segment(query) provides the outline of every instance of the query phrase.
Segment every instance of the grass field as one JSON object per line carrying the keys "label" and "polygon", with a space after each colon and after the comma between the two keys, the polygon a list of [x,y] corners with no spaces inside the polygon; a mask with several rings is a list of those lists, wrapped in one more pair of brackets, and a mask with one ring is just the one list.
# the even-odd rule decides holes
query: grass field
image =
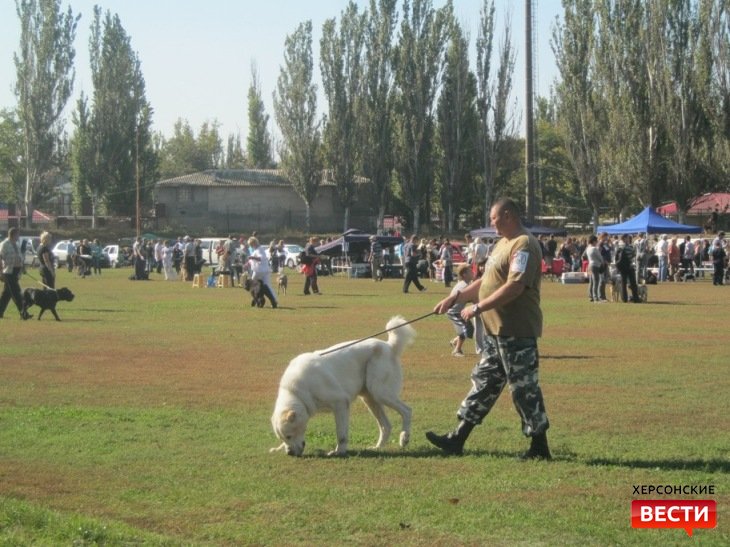
{"label": "grass field", "polygon": [[[586,286],[543,282],[544,338],[540,339],[541,380],[551,425],[552,462],[519,462],[514,458],[528,446],[507,392],[486,421],[471,434],[464,457],[443,457],[423,438],[426,430],[446,431],[454,425],[456,407],[467,390],[474,358],[457,359],[450,356],[451,326],[445,317],[431,317],[414,324],[419,338],[404,354],[404,399],[413,409],[412,443],[403,451],[397,445],[397,433],[381,453],[367,448],[376,441],[376,424],[359,401],[353,408],[349,459],[331,459],[324,455],[336,445],[332,415],[319,415],[309,423],[305,457],[293,458],[267,451],[278,444],[269,424],[280,374],[295,354],[381,331],[392,314],[413,318],[426,314],[448,290],[430,282],[426,293],[401,294],[399,282],[321,277],[322,296],[301,296],[302,277],[290,272],[289,294],[281,297],[281,309],[252,309],[242,289],[192,289],[188,283],[129,282],[129,270],[105,271],[101,278],[80,279],[61,270],[57,286],[71,287],[77,300],[58,305],[62,320],[20,321],[11,305],[0,325],[0,545],[535,545],[605,545],[730,544],[729,321],[730,287],[713,287],[710,281],[649,287],[649,305],[589,304]],[[696,530],[692,540],[681,530],[633,530],[629,517],[634,485],[714,485],[718,508],[717,529]],[[389,412],[397,432],[399,417]],[[23,286],[36,285],[25,276]]]}

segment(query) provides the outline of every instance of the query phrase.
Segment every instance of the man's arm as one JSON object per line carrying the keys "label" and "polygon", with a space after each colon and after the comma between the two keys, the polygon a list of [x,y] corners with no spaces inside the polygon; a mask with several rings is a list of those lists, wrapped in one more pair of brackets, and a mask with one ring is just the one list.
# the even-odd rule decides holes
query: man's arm
{"label": "man's arm", "polygon": [[[526,286],[520,281],[508,281],[488,297],[477,302],[479,313],[492,309],[506,305],[521,295],[524,291]],[[470,307],[466,307],[462,310],[461,315],[464,320],[469,320],[476,315]]]}
{"label": "man's arm", "polygon": [[442,314],[449,310],[455,303],[462,303],[473,302],[478,299],[479,288],[481,284],[481,279],[476,279],[463,290],[454,295],[450,295],[438,302],[433,309],[434,312],[438,314]]}

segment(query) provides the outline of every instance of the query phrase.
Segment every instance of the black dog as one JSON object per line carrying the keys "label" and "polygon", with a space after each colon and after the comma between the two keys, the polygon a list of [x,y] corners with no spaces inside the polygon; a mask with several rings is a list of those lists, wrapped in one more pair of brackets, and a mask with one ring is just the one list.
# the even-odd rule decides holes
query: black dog
{"label": "black dog", "polygon": [[244,289],[250,292],[252,298],[251,303],[252,307],[256,306],[260,308],[263,308],[265,304],[264,289],[263,282],[260,280],[253,280],[246,278],[244,282]]}
{"label": "black dog", "polygon": [[29,289],[24,289],[23,298],[23,314],[27,314],[28,309],[34,305],[40,306],[41,310],[38,316],[39,321],[46,310],[50,310],[58,322],[60,318],[56,311],[56,304],[60,301],[72,301],[75,296],[68,288],[61,288],[56,290],[50,289]]}

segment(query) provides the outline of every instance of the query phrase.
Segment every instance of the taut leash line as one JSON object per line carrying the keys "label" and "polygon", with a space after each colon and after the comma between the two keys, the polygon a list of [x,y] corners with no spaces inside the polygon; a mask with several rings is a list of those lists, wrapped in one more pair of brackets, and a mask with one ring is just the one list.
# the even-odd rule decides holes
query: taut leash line
{"label": "taut leash line", "polygon": [[437,313],[433,310],[432,312],[411,320],[400,324],[396,326],[357,340],[350,342],[346,344],[329,350],[318,354],[323,356],[332,353],[359,343],[369,339],[374,338],[381,335],[393,330],[397,329],[409,324],[417,322]]}

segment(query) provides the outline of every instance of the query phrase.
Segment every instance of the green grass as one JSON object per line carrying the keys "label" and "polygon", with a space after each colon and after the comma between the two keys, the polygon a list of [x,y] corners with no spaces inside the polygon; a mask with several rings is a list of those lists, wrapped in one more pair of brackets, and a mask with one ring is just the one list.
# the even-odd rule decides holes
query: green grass
{"label": "green grass", "polygon": [[[269,422],[279,378],[289,360],[301,352],[381,331],[391,315],[422,316],[448,291],[441,285],[427,283],[428,293],[402,295],[399,282],[321,278],[322,296],[301,296],[302,278],[290,271],[289,295],[281,297],[281,309],[251,309],[242,289],[191,289],[187,283],[129,282],[126,269],[83,280],[60,271],[59,286],[70,286],[78,298],[58,306],[63,321],[19,321],[11,308],[0,324],[0,545],[339,545],[480,545],[484,544],[661,545],[698,541],[705,545],[730,544],[728,517],[730,456],[728,409],[727,290],[704,282],[649,287],[650,305],[588,304],[585,287],[543,283],[545,334],[540,341],[542,385],[551,422],[549,435],[555,460],[549,463],[515,461],[527,445],[507,392],[484,423],[473,432],[463,458],[444,458],[424,439],[424,431],[452,428],[458,404],[468,388],[473,358],[455,359],[449,355],[450,324],[444,317],[432,317],[415,324],[419,338],[404,356],[405,377],[403,398],[414,410],[412,444],[402,451],[394,438],[382,452],[369,449],[376,439],[375,423],[359,401],[353,407],[349,459],[326,458],[335,443],[333,416],[320,414],[309,423],[305,456],[298,459],[267,451],[277,444]],[[715,484],[719,516],[716,530],[697,530],[691,541],[682,530],[632,530],[629,524],[633,484]]]}

